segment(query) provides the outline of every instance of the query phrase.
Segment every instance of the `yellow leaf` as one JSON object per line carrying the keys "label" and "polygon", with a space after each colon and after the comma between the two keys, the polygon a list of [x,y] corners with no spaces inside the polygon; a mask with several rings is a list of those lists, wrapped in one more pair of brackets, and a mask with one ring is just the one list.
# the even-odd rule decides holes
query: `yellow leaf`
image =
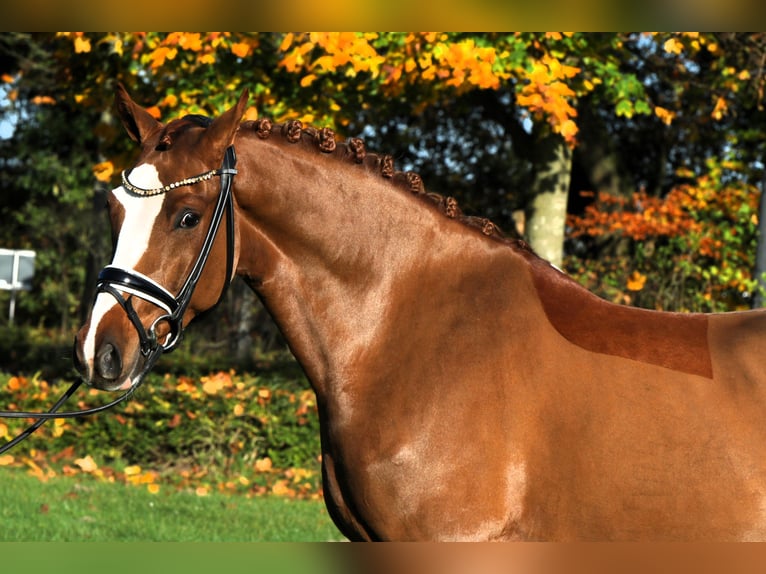
{"label": "yellow leaf", "polygon": [[103,182],[109,182],[114,172],[114,166],[111,161],[106,161],[95,165],[92,169],[94,175],[97,180]]}
{"label": "yellow leaf", "polygon": [[0,423],[0,438],[10,438],[10,436],[8,432],[8,428],[6,424],[1,422]]}
{"label": "yellow leaf", "polygon": [[639,291],[643,289],[645,285],[647,278],[646,276],[635,270],[628,279],[627,284],[627,289],[631,291]]}
{"label": "yellow leaf", "polygon": [[142,469],[139,465],[132,465],[125,468],[124,472],[126,476],[131,476],[136,475],[140,473]]}
{"label": "yellow leaf", "polygon": [[91,44],[89,39],[82,36],[77,36],[74,41],[75,53],[87,53],[91,51]]}
{"label": "yellow leaf", "polygon": [[241,416],[243,415],[245,410],[242,404],[240,403],[239,403],[234,406],[233,410],[233,414],[236,416]]}
{"label": "yellow leaf", "polygon": [[676,54],[680,54],[683,50],[683,45],[680,41],[675,38],[670,38],[664,43],[663,47],[666,52]]}
{"label": "yellow leaf", "polygon": [[256,460],[254,469],[258,472],[269,472],[272,468],[273,464],[271,459],[267,457]]}
{"label": "yellow leaf", "polygon": [[91,455],[87,455],[86,457],[76,459],[74,462],[82,471],[87,473],[94,472],[98,467]]}
{"label": "yellow leaf", "polygon": [[206,496],[209,494],[209,490],[207,487],[201,486],[196,488],[195,493],[198,496],[203,497],[201,496]]}
{"label": "yellow leaf", "polygon": [[53,437],[57,438],[63,435],[63,434],[66,429],[67,424],[68,424],[66,420],[62,419],[55,419],[54,421],[52,433]]}
{"label": "yellow leaf", "polygon": [[152,494],[157,494],[160,490],[160,485],[156,484],[148,484],[147,487],[148,492]]}
{"label": "yellow leaf", "polygon": [[13,463],[15,459],[14,460],[14,456],[9,454],[5,454],[5,455],[0,456],[0,466],[7,466]]}

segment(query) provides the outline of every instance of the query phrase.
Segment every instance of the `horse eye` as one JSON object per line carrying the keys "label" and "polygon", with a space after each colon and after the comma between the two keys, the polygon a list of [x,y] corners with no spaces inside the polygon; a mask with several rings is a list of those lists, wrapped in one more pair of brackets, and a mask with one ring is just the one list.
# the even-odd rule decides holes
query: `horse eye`
{"label": "horse eye", "polygon": [[197,214],[193,212],[188,211],[183,213],[178,223],[178,227],[182,228],[187,229],[193,228],[199,224],[201,218]]}

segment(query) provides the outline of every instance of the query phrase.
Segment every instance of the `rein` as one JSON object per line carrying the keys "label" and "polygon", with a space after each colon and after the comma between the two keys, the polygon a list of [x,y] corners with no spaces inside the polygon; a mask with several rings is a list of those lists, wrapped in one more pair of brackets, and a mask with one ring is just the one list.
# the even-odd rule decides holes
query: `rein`
{"label": "rein", "polygon": [[[141,384],[163,352],[170,352],[177,347],[181,339],[183,328],[183,317],[207,262],[225,211],[227,215],[227,259],[225,280],[216,306],[222,301],[226,294],[233,270],[234,236],[234,214],[231,187],[233,177],[236,173],[236,155],[233,145],[226,149],[221,169],[214,170],[155,189],[144,189],[130,184],[124,171],[122,175],[123,185],[130,193],[145,197],[167,192],[178,187],[193,185],[217,176],[221,177],[221,188],[213,213],[212,219],[196,261],[178,295],[174,296],[160,284],[134,270],[108,265],[99,273],[96,294],[104,292],[113,296],[126,313],[138,333],[142,353],[146,358],[142,369],[126,392],[111,402],[101,406],[77,411],[57,412],[82,384],[82,380],[76,380],[47,412],[0,411],[0,418],[35,418],[35,422],[0,448],[0,455],[28,437],[48,420],[59,418],[75,418],[102,412],[128,399]],[[130,297],[124,298],[121,292],[139,297],[163,309],[167,313],[157,318],[146,330],[132,306]],[[156,335],[157,324],[167,322],[170,326],[170,330],[163,343],[159,342]]]}

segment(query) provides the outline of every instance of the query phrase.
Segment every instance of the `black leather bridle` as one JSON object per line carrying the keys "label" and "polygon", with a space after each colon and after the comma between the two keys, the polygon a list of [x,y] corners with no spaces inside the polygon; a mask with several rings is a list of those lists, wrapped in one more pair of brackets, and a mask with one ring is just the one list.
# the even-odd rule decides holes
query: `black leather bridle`
{"label": "black leather bridle", "polygon": [[[84,381],[77,379],[47,412],[0,411],[0,418],[33,418],[38,419],[13,439],[0,448],[0,455],[29,436],[49,419],[82,417],[104,411],[128,399],[143,381],[161,355],[176,349],[181,339],[183,328],[183,317],[207,262],[225,212],[227,214],[226,273],[222,290],[216,305],[223,300],[232,276],[234,252],[234,220],[233,197],[231,189],[233,177],[237,172],[234,146],[226,148],[222,168],[154,189],[145,189],[135,186],[128,181],[128,174],[122,173],[123,185],[128,192],[138,196],[147,197],[167,192],[176,188],[196,184],[217,176],[221,178],[220,190],[210,223],[199,254],[185,282],[177,295],[172,295],[166,288],[135,270],[108,265],[99,273],[96,294],[103,292],[112,295],[124,310],[137,331],[140,341],[141,352],[145,357],[141,372],[135,377],[131,386],[125,393],[110,403],[97,407],[76,411],[56,412]],[[164,309],[165,313],[153,321],[147,330],[140,320],[131,303],[131,294]],[[162,344],[158,340],[155,327],[164,322],[171,327]]]}

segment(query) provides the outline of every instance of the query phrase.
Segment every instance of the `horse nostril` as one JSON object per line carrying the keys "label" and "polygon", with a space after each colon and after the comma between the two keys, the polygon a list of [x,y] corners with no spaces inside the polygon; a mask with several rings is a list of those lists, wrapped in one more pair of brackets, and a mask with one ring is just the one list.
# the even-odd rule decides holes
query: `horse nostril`
{"label": "horse nostril", "polygon": [[111,381],[116,380],[119,376],[122,369],[121,361],[119,353],[115,347],[111,343],[106,343],[101,347],[96,356],[95,367],[98,374],[101,378]]}

